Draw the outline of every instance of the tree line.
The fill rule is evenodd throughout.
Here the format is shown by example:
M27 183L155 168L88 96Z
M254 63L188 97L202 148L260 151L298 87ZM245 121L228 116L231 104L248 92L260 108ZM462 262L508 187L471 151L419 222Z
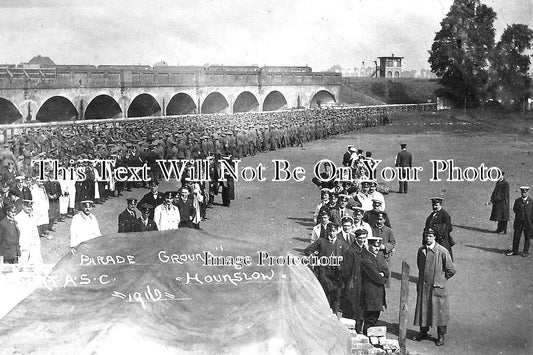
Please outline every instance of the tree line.
M440 79L442 87L435 93L439 96L444 96L453 101L457 107L478 107L481 103L493 100L508 104L512 104L517 108L521 108L530 96L531 78L528 72L530 65L530 56L528 52L532 48L533 32L526 24L515 24L507 25L501 36L499 42L495 43L495 30L493 24L497 16L496 12L490 7L481 3L480 0L455 0L446 16L441 22L441 29L436 34L430 52L429 61L432 70Z

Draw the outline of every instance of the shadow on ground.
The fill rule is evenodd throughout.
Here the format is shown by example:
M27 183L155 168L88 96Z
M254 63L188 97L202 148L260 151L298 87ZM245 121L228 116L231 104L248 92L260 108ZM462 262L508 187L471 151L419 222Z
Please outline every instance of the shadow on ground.
M468 226L454 225L452 224L453 227L461 228L462 229L474 231L484 233L492 233L495 231L482 228Z
M507 249L493 248L484 247L471 245L464 245L467 247L473 248L489 252L499 254L504 254L508 251Z
M303 218L287 217L288 220L290 220L294 221L298 224L308 228L309 229L313 229L311 228L315 225L312 220L313 219L307 218Z

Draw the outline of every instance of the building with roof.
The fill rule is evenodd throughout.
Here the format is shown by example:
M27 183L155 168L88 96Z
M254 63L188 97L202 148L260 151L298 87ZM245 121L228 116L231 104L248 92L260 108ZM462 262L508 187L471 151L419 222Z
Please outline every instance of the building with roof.
M402 59L405 57L396 57L393 53L391 56L383 57L378 57L379 61L379 77L393 78L397 78L401 77L402 67Z

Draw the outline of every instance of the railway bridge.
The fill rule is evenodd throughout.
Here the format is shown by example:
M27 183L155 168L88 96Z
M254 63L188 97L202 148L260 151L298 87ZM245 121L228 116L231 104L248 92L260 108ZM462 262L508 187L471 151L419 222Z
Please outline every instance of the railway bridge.
M313 72L310 67L205 66L126 66L56 65L48 67L28 67L8 65L0 67L0 124L118 118L177 115L200 113L227 113L272 111L296 108L311 108L337 102L342 80L341 73L325 72Z

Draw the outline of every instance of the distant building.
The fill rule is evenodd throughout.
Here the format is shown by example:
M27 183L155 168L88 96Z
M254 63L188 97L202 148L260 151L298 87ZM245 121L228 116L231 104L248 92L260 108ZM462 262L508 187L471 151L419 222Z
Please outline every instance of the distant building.
M427 69L421 69L420 72L420 77L423 78L435 78L437 77L431 70Z
M401 73L401 77L406 78L416 78L418 75L416 70L411 70L407 71L402 71Z
M22 63L22 68L35 69L53 67L57 66L56 65L49 57L46 57L39 55L34 57L27 63Z
M359 69L350 67L348 68L342 68L340 71L343 77L357 77L358 75L358 70Z
M401 77L402 68L402 59L405 57L395 57L393 53L390 57L379 57L379 77L393 78L397 78Z

